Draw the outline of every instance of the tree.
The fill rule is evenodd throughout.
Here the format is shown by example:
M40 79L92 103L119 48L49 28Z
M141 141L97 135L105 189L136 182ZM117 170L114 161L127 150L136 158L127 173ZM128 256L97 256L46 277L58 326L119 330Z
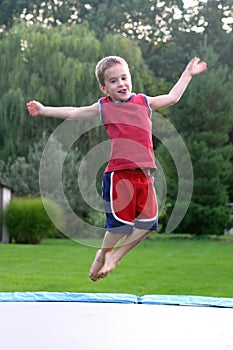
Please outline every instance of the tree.
M230 212L226 204L229 200L229 189L232 184L232 160L233 148L229 140L229 133L232 127L233 119L231 96L231 92L233 87L233 81L226 66L222 66L218 61L219 57L210 46L203 45L200 50L201 54L208 63L208 71L193 80L188 90L178 105L173 108L173 120L177 128L182 135L190 152L194 171L194 189L190 208L186 216L177 229L180 232L189 232L199 234L223 234L224 230L230 223ZM168 164L166 169L170 180L174 177L175 169ZM176 192L173 188L170 194L172 203L174 203ZM164 155L164 151L161 150L160 157Z
M30 118L25 107L26 102L31 99L37 99L46 104L55 105L81 105L90 104L98 98L98 87L94 73L96 61L101 57L100 43L95 37L94 33L89 31L87 25L67 27L58 27L53 30L36 25L31 26L29 31L26 23L18 23L9 31L4 33L3 37L0 41L1 59L0 72L1 76L0 87L0 115L1 121L0 142L0 157L13 163L19 155L18 162L24 168L23 164L27 155L29 145L40 140L44 129L50 134L61 122L50 118Z
M224 63L231 67L232 67L232 58L233 42L232 35L233 23L232 19L233 15L233 4L231 0L210 0L206 3L205 1L200 1L197 10L197 14L191 17L191 23L198 29L198 28L202 29L201 33L207 38L208 42L214 49L219 55L220 60Z
M0 75L1 73L0 91L1 143L0 154L2 159L6 159L10 156L21 155L26 155L28 143L39 140L42 129L53 130L60 122L56 120L41 118L31 119L28 115L25 104L29 99L37 99L51 105L80 105L89 103L94 100L94 90L98 87L93 73L96 61L100 54L100 44L85 25L78 28L58 27L55 31L39 26L32 26L29 31L27 25L22 23L14 26L0 41L1 58Z
M1 129L0 158L7 160L8 157L25 156L29 144L39 140L44 129L50 133L59 125L60 121L49 118L29 118L25 105L28 100L36 99L47 105L88 105L96 101L101 95L95 75L95 65L104 55L113 54L120 54L126 58L132 67L132 72L135 90L140 91L144 85L139 75L145 72L147 68L143 60L139 47L131 41L118 35L109 35L101 42L96 38L94 33L89 30L87 24L66 26L60 26L53 29L36 25L30 25L30 31L26 23L19 23L9 31L4 33L3 37L0 41L1 61L0 72L1 76L0 87L0 107Z
M0 73L2 78L0 82L0 104L1 132L0 158L5 161L2 165L1 172L2 179L9 180L8 186L12 187L18 195L38 195L38 182L35 177L38 172L43 136L45 130L47 137L63 122L52 118L30 118L25 106L26 102L31 99L37 99L48 105L88 105L98 100L101 95L94 72L97 61L105 55L114 54L121 55L126 58L130 65L133 79L134 91L139 92L144 90L144 85L147 85L147 77L153 75L149 71L142 57L140 49L136 43L117 34L108 34L101 43L89 29L87 24L57 27L53 29L31 24L29 32L27 23L17 23L12 29L5 33L0 41L1 59ZM104 128L100 126L85 132L85 121L83 121L83 133L76 145L79 151L83 154L107 137ZM34 171L29 164L35 164ZM33 158L37 159L36 164ZM21 178L14 174L19 174Z
M191 21L196 23L196 28L200 28L204 29L204 33L209 36L213 46L216 42L220 43L219 41L220 33L223 32L228 32L228 33L232 32L233 24L232 20L233 10L233 4L231 0L209 0L206 2L202 0L198 2L196 14L193 15Z
M72 5L75 5L76 1L66 1L60 2L54 1L49 0L45 2L42 0L37 0L33 1L27 0L2 0L0 4L0 25L2 26L11 27L13 24L15 19L21 17L29 16L28 19L35 17L39 23L42 21L42 16L45 20L47 17L47 24L54 21L58 23L61 18L63 23L67 22L73 12L72 9Z
M13 0L7 1L3 0L0 6L0 25L11 26L15 17L20 17L24 18L28 21L36 23L37 22L49 25L55 26L66 23L81 23L88 20L90 28L97 33L98 38L102 38L109 32L121 33L129 37L138 39L142 38L155 40L157 38L162 41L173 30L173 26L178 26L179 16L175 17L176 13L181 13L183 9L183 1L167 0L163 2L151 1L142 2L138 0L134 0L130 2L126 2L122 0L108 0L102 1L90 0L87 2L83 0L76 1L72 0L60 1L49 0L45 2L37 0L33 2L26 0L17 1Z
M231 20L233 11L233 6L231 0L200 0L197 5L184 6L183 0L168 0L162 1L148 0L143 2L139 0L134 0L127 2L120 0L106 0L102 1L92 0L78 0L80 1L70 0L59 1L51 0L46 1L38 0L32 2L28 0L3 0L0 4L0 25L10 27L13 23L15 18L23 18L29 22L38 23L49 26L55 26L67 23L74 23L78 24L88 21L90 28L95 31L97 37L102 39L107 33L120 33L125 36L138 40L143 39L148 42L156 43L170 40L176 37L178 32L194 32L192 31L211 33L212 36L222 28L227 31L232 31L232 24Z

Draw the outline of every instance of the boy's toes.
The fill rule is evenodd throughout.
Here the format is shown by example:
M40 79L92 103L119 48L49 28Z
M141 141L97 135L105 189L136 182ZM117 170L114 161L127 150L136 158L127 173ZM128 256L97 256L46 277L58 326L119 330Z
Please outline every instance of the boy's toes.
M100 278L98 273L104 264L104 260L101 257L101 250L98 250L96 254L95 258L90 270L89 276L92 281L96 281Z
M91 280L95 282L96 281L100 278L99 277L98 275L90 274L89 276Z

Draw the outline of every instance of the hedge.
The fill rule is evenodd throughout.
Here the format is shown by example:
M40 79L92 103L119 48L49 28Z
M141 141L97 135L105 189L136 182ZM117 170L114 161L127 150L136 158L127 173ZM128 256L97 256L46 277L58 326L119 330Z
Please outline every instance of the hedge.
M4 214L4 218L11 242L27 244L39 244L43 238L52 236L58 234L58 230L55 226L51 221L46 212L44 208L43 203L41 198L15 197L8 205L5 210ZM56 222L58 222L61 226L65 223L65 219L62 211L60 207L54 202L48 199L43 199L49 207L49 210L52 211L56 218Z

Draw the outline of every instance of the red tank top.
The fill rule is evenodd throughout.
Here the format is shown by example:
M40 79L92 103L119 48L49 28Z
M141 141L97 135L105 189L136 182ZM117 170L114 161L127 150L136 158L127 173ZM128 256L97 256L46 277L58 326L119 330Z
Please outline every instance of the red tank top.
M156 169L152 140L152 129L151 112L146 96L141 94L132 94L130 98L125 102L115 103L107 96L99 100L101 120L105 127L110 139L111 147L110 159L105 172L108 172L138 167Z

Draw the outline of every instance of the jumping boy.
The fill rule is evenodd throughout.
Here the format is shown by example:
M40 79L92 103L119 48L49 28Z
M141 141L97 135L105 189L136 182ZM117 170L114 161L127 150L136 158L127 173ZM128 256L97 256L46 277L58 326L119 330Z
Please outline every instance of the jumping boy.
M104 124L111 143L111 152L109 162L103 177L103 197L106 216L106 232L101 247L97 252L89 273L90 280L95 281L108 275L125 255L150 234L151 230L156 230L158 222L158 210L152 175L156 168L152 144L152 135L151 114L153 110L157 110L177 103L185 91L193 76L206 70L206 63L195 57L188 64L177 82L168 94L153 97L132 93L132 85L130 71L127 63L123 58L116 56L108 56L99 61L96 67L96 75L101 91L106 95L91 106L77 107L47 107L36 101L31 101L26 104L31 116L42 116L66 119L91 118L99 117Z

